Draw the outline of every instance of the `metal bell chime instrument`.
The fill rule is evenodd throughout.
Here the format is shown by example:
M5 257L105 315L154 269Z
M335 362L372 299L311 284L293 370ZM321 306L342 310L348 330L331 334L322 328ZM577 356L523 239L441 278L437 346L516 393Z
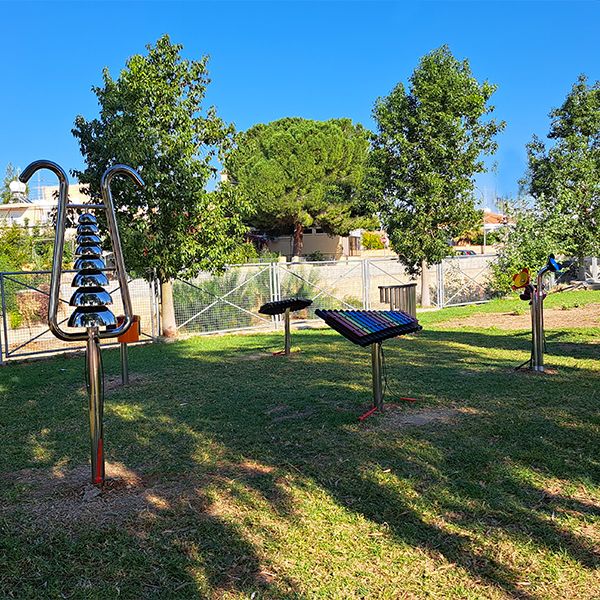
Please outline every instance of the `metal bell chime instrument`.
M20 178L25 184L39 169L49 169L59 178L59 196L51 278L48 318L48 327L56 337L64 341L86 341L86 368L90 426L92 483L103 484L105 477L103 431L103 386L101 368L100 339L117 338L127 331L132 322L132 309L120 240L110 186L112 178L116 175L124 175L133 179L138 185L143 186L144 182L135 170L125 165L116 165L107 169L101 180L102 204L89 203L77 204L68 202L68 179L64 170L57 164L46 160L32 162L22 173ZM60 297L65 229L68 208L86 211L78 216L74 270L77 271L71 285L76 288L69 302L75 309L68 319L67 327L76 331L64 331L58 321L58 309L60 302L65 302ZM104 209L114 256L114 267L107 267L102 248L97 218L91 211ZM109 283L107 272L116 272L125 318L117 327L117 318L108 307L112 304L112 297L106 289Z
M538 372L545 372L544 359L545 345L543 303L545 298L544 287L544 278L547 274L558 272L563 268L556 260L552 253L548 258L546 265L537 273L535 285L531 281L531 277L527 267L513 276L513 291L524 289L520 295L521 299L530 303L532 330L532 347L530 359L516 368L521 369L527 365L531 370Z

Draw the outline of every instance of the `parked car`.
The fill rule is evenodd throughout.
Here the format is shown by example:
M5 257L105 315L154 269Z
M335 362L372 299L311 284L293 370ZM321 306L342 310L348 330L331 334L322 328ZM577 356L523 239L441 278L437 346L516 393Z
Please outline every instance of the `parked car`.
M474 250L466 249L455 249L455 255L460 256L473 256L477 254Z

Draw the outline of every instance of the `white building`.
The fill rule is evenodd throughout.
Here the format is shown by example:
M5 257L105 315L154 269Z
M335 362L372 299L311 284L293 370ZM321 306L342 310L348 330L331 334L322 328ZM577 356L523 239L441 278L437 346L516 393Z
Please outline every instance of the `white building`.
M58 192L59 186L44 186L40 188L41 196L40 200L33 201L28 198L25 192L26 186L17 180L10 183L11 199L7 204L0 204L0 228L9 227L15 224L21 226L44 226L50 224L52 220L52 213L56 208L58 201ZM79 184L71 184L69 188L69 198L71 202L81 203L86 201L90 198L79 191L83 187Z

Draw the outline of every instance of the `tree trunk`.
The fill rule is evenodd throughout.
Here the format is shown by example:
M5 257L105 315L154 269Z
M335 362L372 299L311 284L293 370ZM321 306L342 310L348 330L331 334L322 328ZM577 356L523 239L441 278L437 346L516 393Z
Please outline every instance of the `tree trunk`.
M177 330L175 316L173 296L173 283L171 279L161 282L161 320L162 330L161 334L165 337L173 338L177 336Z
M585 261L585 257L583 256L579 256L578 259L578 279L585 282L586 276Z
M426 260L422 260L421 269L421 304L423 307L427 307L431 306L430 290L429 279L429 275L428 266Z
M294 227L293 240L293 256L301 256L303 251L303 227L301 223L296 223Z

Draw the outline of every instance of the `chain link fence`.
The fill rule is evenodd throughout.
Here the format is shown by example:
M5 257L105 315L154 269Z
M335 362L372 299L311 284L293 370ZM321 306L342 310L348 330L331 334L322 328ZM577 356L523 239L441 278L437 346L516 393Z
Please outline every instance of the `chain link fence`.
M77 350L85 348L85 344L77 345L59 340L49 331L47 322L50 282L50 271L34 271L32 272L8 272L0 273L0 298L2 309L1 356L2 360L24 358L67 350ZM157 303L154 288L143 280L133 280L128 283L134 313L140 315L142 326L142 338L149 340L157 336ZM63 271L60 289L60 303L58 313L58 321L64 327L73 309L68 304L74 289L70 285L76 271ZM117 315L124 313L117 280L111 280L108 289L114 302L110 309ZM111 340L105 340L103 344L110 345Z
M420 303L421 278L412 279L396 259L384 257L380 258L309 262L281 262L233 265L217 276L202 272L192 280L176 279L173 285L175 315L178 331L184 335L278 328L281 323L280 317L268 317L257 312L263 303L289 297L305 297L313 300L312 306L291 316L296 323L313 321L315 309L389 309L381 289L416 281L417 302ZM46 271L0 273L0 293L2 305L1 350L0 361L80 348L56 339L46 327L50 273ZM489 281L491 265L496 255L475 255L448 258L427 270L431 302L439 308L488 301L491 296ZM158 283L137 279L129 282L134 313L141 316L142 339L153 340L159 335L160 294ZM63 272L59 320L66 322L71 311L68 302L72 293L71 282L74 272ZM112 312L119 315L123 311L117 281L112 281L109 289L113 298ZM591 259L589 269L592 276L598 277L598 262Z

